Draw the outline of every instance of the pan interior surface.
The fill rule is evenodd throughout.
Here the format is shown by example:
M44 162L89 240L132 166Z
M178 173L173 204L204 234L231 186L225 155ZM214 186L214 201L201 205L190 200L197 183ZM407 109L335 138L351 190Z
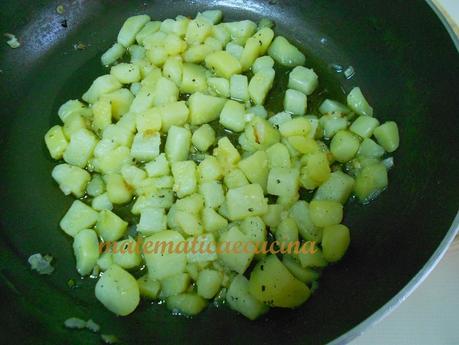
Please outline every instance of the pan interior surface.
M11 32L18 36L23 46L14 50L2 43L0 50L0 110L1 199L0 282L2 320L0 340L24 344L100 344L99 336L88 332L66 330L62 322L69 317L91 318L101 325L102 333L115 334L127 344L163 343L311 344L328 342L348 331L378 310L408 283L424 265L442 242L457 211L459 193L457 181L458 161L454 159L458 152L459 62L457 50L438 18L424 2L396 0L389 5L378 0L330 1L259 0L213 1L196 0L184 1L20 1L0 2L0 32ZM360 86L382 121L392 119L398 123L402 142L395 156L395 167L390 171L390 188L368 207L350 202L343 222L351 228L352 244L344 260L324 272L318 290L308 302L297 310L274 310L254 323L229 310L212 306L192 320L171 315L165 306L143 302L136 312L127 317L115 317L94 298L94 279L80 279L76 271L70 240L57 226L73 199L63 196L49 174L55 164L48 156L42 139L48 128L58 122L57 109L66 99L78 99L96 77L108 72L100 63L100 55L112 45L125 18L135 14L146 13L156 20L174 17L179 14L193 16L200 10L222 8L225 20L270 18L276 22L275 32L287 37L303 49L307 57L306 66L316 69L323 87L333 96L344 102L346 93L354 86ZM26 258L37 252L54 255L56 271L50 276L40 276L30 271ZM333 69L334 64L354 67L356 74L350 81ZM75 279L78 288L69 288L68 279ZM87 47L83 50L75 50L74 45L81 42ZM58 5L64 5L64 14L55 12Z

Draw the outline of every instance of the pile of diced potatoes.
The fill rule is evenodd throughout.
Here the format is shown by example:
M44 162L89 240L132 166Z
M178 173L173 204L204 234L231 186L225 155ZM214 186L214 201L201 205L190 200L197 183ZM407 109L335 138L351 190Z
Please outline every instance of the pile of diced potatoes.
M163 301L174 312L191 315L201 312L211 301L225 303L248 318L255 319L272 307L294 308L305 302L316 287L322 269L343 257L350 243L350 231L342 222L343 206L352 194L365 204L383 191L388 184L387 171L393 164L393 158L387 156L399 146L398 126L392 121L380 123L358 87L351 89L346 104L325 98L316 114L308 113L308 97L318 88L319 80L314 70L304 66L307 58L283 36L275 36L272 22L264 19L257 24L249 20L222 23L222 11L210 10L198 14L194 20L184 16L153 22L147 14L130 17L123 24L115 44L101 56L108 73L96 78L80 100L70 100L60 107L58 114L62 124L51 127L44 137L51 157L58 161L51 174L64 194L74 196L75 200L60 222L61 229L72 238L77 270L81 275L99 275L95 293L98 300L114 314L127 315L134 311L142 298ZM298 241L315 241L317 253L287 253L283 255L256 253L192 253L100 252L101 244L117 242L119 248L132 248L138 239L149 241L212 243L277 241L282 244ZM284 111L274 114L264 104L275 81L276 65L290 69L284 100ZM126 204L132 214L127 220L116 213ZM310 202L301 199L299 194L312 196Z

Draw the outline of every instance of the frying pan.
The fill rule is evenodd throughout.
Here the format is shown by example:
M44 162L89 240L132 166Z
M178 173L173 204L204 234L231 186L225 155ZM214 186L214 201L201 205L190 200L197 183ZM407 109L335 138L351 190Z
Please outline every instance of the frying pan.
M329 1L273 0L105 1L75 0L47 1L0 1L0 33L9 32L16 34L23 46L14 50L2 43L0 50L1 109L0 126L1 235L0 244L0 343L17 344L100 344L99 336L88 331L71 331L63 327L63 321L69 317L92 318L101 325L103 333L115 334L127 344L196 344L292 344L345 343L397 306L432 269L456 234L457 222L452 226L459 204L458 174L459 64L457 48L442 23L426 2L410 0L379 1L375 0ZM54 163L48 158L42 137L50 126L58 123L57 109L66 99L79 98L94 78L106 71L99 63L100 55L112 44L123 21L130 15L147 13L156 19L194 14L208 8L222 8L226 20L267 17L276 21L276 32L286 36L302 48L308 57L306 64L319 72L322 85L335 97L343 101L345 93L357 84L363 89L381 120L394 119L399 125L402 142L395 156L395 167L390 173L390 187L369 207L350 202L344 221L352 230L352 245L343 261L327 269L320 281L320 288L306 304L296 310L274 310L254 323L224 308L211 307L192 320L171 315L164 305L144 303L129 317L115 317L94 298L94 279L80 279L75 271L70 239L57 226L72 199L61 194L49 175ZM56 271L50 276L39 276L31 271L27 263L28 256L36 252L53 254ZM348 80L331 68L333 64L355 67L356 75ZM68 279L76 279L77 288L68 288ZM81 42L87 47L83 50L75 50L74 45ZM65 7L64 15L56 12L57 4Z

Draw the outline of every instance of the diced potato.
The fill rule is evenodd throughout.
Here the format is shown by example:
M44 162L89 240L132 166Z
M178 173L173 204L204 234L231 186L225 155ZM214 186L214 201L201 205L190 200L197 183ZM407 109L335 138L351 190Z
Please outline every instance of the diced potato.
M132 198L132 187L128 185L124 180L122 176L118 174L110 174L104 176L104 180L106 184L107 193L110 200L113 204L123 204L129 202Z
M177 295L182 293L186 291L190 284L190 277L188 273L178 273L178 274L166 277L160 281L161 287L161 291L159 297L163 299L168 297Z
M251 152L258 150L263 150L280 141L280 136L278 131L274 129L270 123L264 119L258 117L254 117L246 126L243 137L241 134L239 142L244 150ZM241 140L244 138L245 141Z
M325 153L321 152L316 152L318 153L313 153L307 156L306 162L307 160L306 170L308 174L312 179L320 184L326 181L330 178L331 171L330 169L329 162Z
M324 227L332 225L338 224L342 221L343 215L343 207L341 203L335 201L325 200L312 200L309 206L311 220L313 224L319 227Z
M124 316L133 312L139 303L140 299L139 288L137 282L133 276L117 265L112 265L99 279L95 288L95 294L97 299L109 310L118 315Z
M183 63L183 74L181 83L180 88L181 93L189 93L191 94L195 92L205 92L207 89L207 84L206 69L202 66L192 63Z
M335 114L338 116L343 116L349 114L351 111L348 107L341 103L337 101L328 99L325 99L322 103L319 108L319 112L324 115L331 114Z
M218 141L218 145L214 150L213 154L217 159L223 169L224 174L231 169L238 163L240 159L240 155L237 149L233 145L227 137L223 137Z
M193 133L191 141L193 145L199 150L203 152L207 151L215 142L216 138L215 136L215 132L213 128L207 124L205 124L201 126Z
M226 102L226 99L218 97L210 96L197 92L190 96L188 101L189 105L190 113L190 123L193 125L198 125L210 122L214 120L218 119L221 111Z
M310 290L306 285L295 278L275 255L269 255L261 260L254 268L250 276L249 285L249 293L257 299L262 302L275 307L294 308L305 302L310 297Z
M217 76L223 77L229 79L232 75L240 73L242 69L239 61L232 55L225 51L219 51L208 55L205 59L205 63L207 67L213 71Z
M104 97L99 99L96 103L94 103L92 107L93 113L93 118L92 127L95 132L99 134L103 133L104 129L112 123L112 106L109 99L106 97Z
M222 169L216 157L212 156L206 156L206 158L199 164L198 171L199 177L201 182L211 180L218 180L222 178Z
M264 69L269 68L273 68L274 66L274 60L269 56L260 56L262 57L258 57L254 62L252 66L252 72L255 74Z
M125 47L119 43L114 43L101 57L101 61L102 65L106 66L110 65L114 63L118 60L122 58L126 51Z
M99 242L95 231L88 229L84 229L76 234L74 238L73 247L74 252L76 259L76 265L78 273L83 276L90 274L96 264L99 257Z
M97 139L93 133L86 129L81 129L76 132L72 134L69 145L67 147L63 155L64 160L69 164L84 168L87 164L89 160L92 156L94 149L97 143Z
M153 132L161 130L162 124L161 113L159 108L151 108L143 112L136 114L136 128L138 132L144 132L151 131Z
M197 18L203 18L207 19L210 23L214 24L218 24L222 19L222 15L223 15L221 10L207 10L200 13L198 13Z
M112 255L114 264L115 264L125 269L131 269L139 266L141 262L141 258L140 254L141 252L141 248L134 239L130 238L119 242L115 242L112 249L114 254Z
M149 177L156 177L160 176L169 175L170 172L169 163L164 153L162 153L153 160L145 165L145 169Z
M173 176L175 181L173 189L177 194L178 197L181 198L187 195L189 195L195 192L197 188L197 183L196 164L192 161L181 161L177 162L173 162L171 168Z
M233 226L227 231L221 234L218 244L220 250L218 253L219 258L228 268L241 274L244 273L250 264L254 256L254 248L247 236L241 232L237 226Z
M123 237L127 229L128 223L121 218L110 210L102 210L98 215L96 226L96 230L100 237L105 241L115 241Z
M396 123L392 121L388 121L383 124L374 130L374 135L379 144L389 153L394 152L398 148L399 144L399 136L398 127Z
M226 45L225 50L227 52L240 61L241 56L244 50L244 47L232 41Z
M145 58L146 49L142 46L138 45L133 45L128 48L128 51L130 55L130 61L133 63L135 63ZM148 22L144 28L146 28L147 27L149 23ZM141 70L142 73L141 73L143 77L143 73ZM138 64L139 68L141 67Z
M334 262L338 261L343 257L349 246L350 242L350 234L349 230L346 226L341 224L336 225L328 226L323 229L323 237L322 242L323 254L325 259L330 262Z
M278 242L282 245L283 243L284 248L288 248L289 244L291 244L299 240L298 227L294 219L290 218L284 218L279 224L275 232L275 237Z
M353 189L354 185L354 179L350 176L340 171L336 171L331 173L329 179L326 181L319 187L314 196L314 200L330 200L337 201L343 204L346 202Z
M261 55L265 54L271 44L272 41L274 37L274 33L272 29L268 27L259 27L259 30L255 33L253 37L258 41L259 45L259 55Z
M357 176L355 180L354 189L355 194L359 199L362 203L366 203L370 201L376 197L382 191L387 187L388 183L387 170L383 163L377 163L364 167Z
M148 130L145 132L138 132L134 137L134 138L130 153L132 157L140 161L149 161L157 157L160 153L160 148L161 140L159 132L153 132Z
M230 32L226 29L226 25L223 23L219 23L221 24L215 25L212 28L212 37L216 38L219 42L220 41L223 46L227 44L231 39Z
M269 307L264 304L255 298L249 291L249 281L242 275L237 275L233 280L228 290L226 295L226 299L231 309L235 310L239 312L243 315L251 320L254 320L264 314L269 310Z
M244 45L249 37L251 37L255 32L257 27L255 23L249 20L243 20L241 21L224 23L225 27L229 32L233 41L239 44Z
M159 297L159 293L161 288L160 282L158 280L150 278L148 274L147 274L136 280L137 281L139 288L140 295L149 299L153 300Z
M167 132L172 126L183 126L187 122L188 118L189 111L184 101L177 102L173 102L165 105L159 108L161 115L161 124L163 132Z
M61 126L58 125L51 127L48 131L45 136L45 142L49 152L52 158L56 160L61 159L68 145L68 143Z
M267 199L264 199L263 190L259 184L249 184L237 188L229 189L226 195L226 201L228 209L229 217L232 220L240 220L250 216L264 215L267 211Z
M382 147L375 142L371 139L369 138L365 138L362 142L357 153L358 155L370 158L379 158L384 155L385 152L383 147Z
M289 67L293 67L303 65L305 62L305 56L293 45L285 38L282 36L277 36L273 41L268 50L268 54L278 63L284 66Z
M375 118L370 116L360 116L354 121L350 127L350 131L358 135L363 138L367 138L371 137L372 134L375 129L379 125L379 121Z
M303 66L296 66L289 74L288 88L297 90L307 95L312 94L318 85L318 77L316 73L315 73L313 69L309 69Z
M163 75L167 78L171 80L180 88L182 81L183 69L183 65L182 58L179 56L169 56L165 62L163 66Z
M346 162L350 160L354 157L358 150L360 145L360 141L356 135L346 130L339 130L333 138L331 142L330 147L331 152L336 159L340 162Z
M316 227L313 223L311 219L309 205L306 201L301 200L296 202L289 210L289 216L294 219L298 227L299 233L303 239L313 241L319 242L322 236L321 229Z
M86 188L88 195L95 197L100 195L104 193L105 191L105 185L103 180L101 176L97 174L94 174L91 179Z
M279 131L283 137L293 136L305 136L310 132L311 126L309 120L304 117L296 117L292 119L284 122L279 125Z
M217 251L215 239L213 234L198 235L200 236L189 237L187 241L189 252L188 250L187 257L187 262L192 263L203 264L204 267L209 262L217 260Z
M295 115L304 115L306 111L307 105L307 99L306 95L299 91L292 89L287 89L284 100L284 107L285 111L289 112Z
M239 74L235 74L230 77L230 92L231 98L236 100L243 101L248 101L250 96L249 94L248 87L248 80L247 76Z
M226 128L236 132L240 132L244 130L245 126L245 109L244 105L240 103L233 100L227 100L220 114L220 118L219 122Z
M173 126L169 129L165 147L165 151L168 161L173 162L182 161L187 159L191 142L191 134L190 130L182 127Z
M93 162L97 170L98 171L105 174L119 173L122 167L128 163L132 162L132 158L130 156L130 150L124 146L120 146L116 148L105 152L104 152L97 157Z
M164 208L150 207L146 207L141 210L141 215L139 223L137 226L137 231L145 235L149 235L158 232L162 231L167 229L167 219Z
M319 248L314 247L314 251L313 253L310 249L304 252L299 250L298 254L295 254L296 259L299 261L300 265L304 268L322 268L326 267L329 263L325 259L322 252Z
M85 193L86 187L91 178L90 174L85 170L78 167L65 164L58 164L53 170L51 174L53 178L59 185L59 187L65 195L69 195L71 193L77 197L77 198L82 197Z
M311 268L305 267L304 269L299 262L289 255L284 255L282 261L282 262L292 274L296 278L304 283L309 284L313 282L313 281L317 281L320 275L318 272Z
M272 228L276 227L280 224L284 210L283 206L279 204L269 204L267 213L262 217L263 220L266 225Z
M228 225L228 221L223 217L217 213L214 209L209 208L205 208L202 213L202 219L203 223L204 231L209 232L216 232L224 229Z
M176 225L182 233L189 235L197 235L203 233L203 228L198 215L190 213L183 211L176 211L175 216Z
M372 116L373 114L373 109L368 103L361 91L359 87L354 87L350 92L347 97L347 103L350 108L355 112L360 115Z
M216 181L207 181L200 184L199 189L199 193L203 196L206 207L211 208L216 208L220 206L224 202L225 198L223 188L221 184Z
M174 82L164 77L160 77L157 82L155 88L153 95L153 105L158 106L167 104L178 101L179 90Z
M146 194L140 193L133 206L131 212L135 215L140 214L141 210L146 207L170 208L173 205L174 197L172 190L168 189L157 189L156 191Z
M93 209L98 211L107 210L111 210L113 209L113 205L110 200L107 193L103 193L103 194L96 196L92 201L91 205Z
M211 34L212 30L212 24L207 20L201 17L202 18L197 18L191 21L188 26L186 34L185 39L188 44L193 45L201 43Z
M267 239L267 235L266 228L265 224L261 218L257 216L252 217L248 217L243 220L240 224L240 228L241 232L247 236L249 240L258 245L258 249ZM255 255L256 260L265 254L259 253Z
M152 21L145 24L140 31L136 34L135 39L139 44L143 44L145 39L146 38L150 36L156 32L160 29L161 23L160 21Z
M269 172L267 183L267 190L268 194L287 197L292 196L298 193L299 187L299 173L298 169L290 168L273 167Z
M164 43L164 47L167 54L171 56L174 56L179 54L186 50L188 44L184 41L177 35L173 33L169 33L166 37Z
M90 109L86 107L83 103L78 100L69 100L60 106L58 110L58 115L61 120L65 123L66 122L68 117L73 114L78 114L84 117L90 117L91 113Z
M136 65L128 63L119 63L111 68L110 73L112 75L122 84L128 84L138 82L141 78L139 67Z
M264 104L266 98L269 92L272 87L275 75L274 69L270 68L264 68L255 73L250 82L248 86L248 91L251 99L255 104L260 105Z
M166 300L166 304L169 309L175 312L179 312L190 316L198 314L207 306L207 302L201 297L196 294L192 293L185 293L177 295L168 297Z
M258 184L262 187L265 192L267 184L268 176L268 157L265 151L256 151L255 153L240 161L238 165L247 178L251 183Z
M209 299L213 298L218 292L221 287L223 276L220 272L210 269L205 269L200 272L196 283L197 285L197 294L204 298Z
M91 228L96 222L98 217L98 213L90 207L78 200L75 200L70 207L67 212L61 220L59 224L63 231L69 235L73 237L79 232L84 229Z
M97 261L97 265L101 271L105 271L113 264L113 260L112 253L110 252L108 247L106 247L105 251L101 252L98 260ZM100 243L100 249L101 251L104 247L104 243Z
M113 75L107 74L96 78L88 90L83 94L82 99L89 103L95 103L99 98L101 96L121 88L121 84Z
M122 123L120 120L117 124L113 124L108 126L104 129L103 135L103 139L111 141L112 143L128 147L130 147L134 136L133 131L129 128L121 125ZM135 128L135 121L133 125ZM95 154L97 156L96 151Z
M222 97L227 98L230 96L230 85L228 79L222 78L212 77L207 79L207 82L210 94L214 96L218 96Z
M345 130L348 126L348 121L345 117L341 117L341 116L342 115L333 113L334 114L329 115L325 115L320 118L320 124L323 129L323 134L325 138L333 138L333 137L337 132L341 130Z
M260 52L260 41L256 38L254 37L250 37L246 42L240 57L239 60L241 64L241 67L242 71L247 71L252 65L257 57L259 56Z
M185 241L182 235L176 231L169 230L165 230L145 238L144 247L144 257L148 269L148 273L151 278L160 280L179 273L184 272L186 264L186 253L180 253L174 250L178 243Z
M77 132L82 129L87 129L88 127L88 123L87 119L83 117L80 113L74 112L67 116L65 120L63 128L63 132L66 138L69 140L73 134Z
M134 16L128 18L124 23L118 35L117 39L118 43L122 44L125 47L127 47L134 43L136 36L148 21L149 22L151 18L147 15L138 15Z

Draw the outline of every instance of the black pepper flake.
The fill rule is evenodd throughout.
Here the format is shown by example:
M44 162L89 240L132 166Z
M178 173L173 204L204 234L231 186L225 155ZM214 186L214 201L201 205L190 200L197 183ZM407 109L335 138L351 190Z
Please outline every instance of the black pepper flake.
M264 265L261 265L260 268L261 271L265 270L264 269Z
M68 26L67 20L65 19L60 22L60 23L63 28L67 28Z
M280 184L281 180L280 182L280 179L276 179L277 184Z
M248 208L249 213L250 212L253 212L255 210L252 208Z
M193 82L195 82L197 80L193 78L192 81Z
M266 286L264 285L261 286L261 291L265 291L266 290Z
M262 45L262 41L260 40L258 41L260 46Z

